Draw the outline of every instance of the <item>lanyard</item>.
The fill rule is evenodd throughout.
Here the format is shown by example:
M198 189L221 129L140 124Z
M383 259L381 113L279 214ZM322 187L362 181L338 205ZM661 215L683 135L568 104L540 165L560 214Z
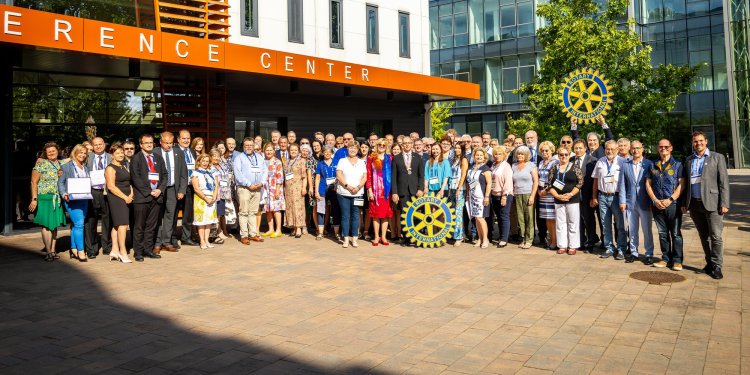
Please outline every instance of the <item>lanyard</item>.
M253 157L252 161L249 154L245 153L246 156L251 163L253 167L257 167L258 165L257 159L257 155L254 153L253 152Z
M605 160L605 163L607 167L607 176L610 176L611 174L611 168L614 163L618 161L617 160L616 158L614 159L613 160L611 165L608 160Z
M287 165L286 172L287 174L291 172L289 171L293 171L293 168L296 163L300 158L299 156L297 157L296 157L292 163Z
M331 165L327 165L324 160L323 162L324 168L324 173L326 178L335 177L335 168L332 162ZM333 176L330 175L333 174Z
M696 158L691 166L692 172L692 177L698 177L702 175L703 166L707 155L704 153L702 157L697 157L697 155L696 154Z
M561 174L559 166L558 167L557 180L561 181L562 183L564 175L569 171L571 167L571 163L569 163L566 165L566 169Z
M197 169L196 171L201 174L204 175L204 178L206 182L206 186L207 190L213 191L214 189L214 176L210 172L203 169Z
M88 177L85 168L85 166L82 166L80 169L74 164L74 174L76 178L83 178ZM79 173L79 170L84 172L82 177Z
M189 148L182 150L185 152L186 158L186 164L191 164L192 159L193 161L191 152Z

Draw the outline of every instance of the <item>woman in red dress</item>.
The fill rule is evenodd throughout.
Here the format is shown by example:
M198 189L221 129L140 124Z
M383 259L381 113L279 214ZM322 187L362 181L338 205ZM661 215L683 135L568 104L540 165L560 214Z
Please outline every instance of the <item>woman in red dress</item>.
M386 139L379 139L376 143L375 149L368 158L367 165L367 179L366 184L369 201L369 212L374 228L374 237L371 245L376 246L380 243L386 246L390 244L386 239L389 219L392 217L392 212L391 205L389 200L391 183L391 163L392 159L390 155L386 154Z

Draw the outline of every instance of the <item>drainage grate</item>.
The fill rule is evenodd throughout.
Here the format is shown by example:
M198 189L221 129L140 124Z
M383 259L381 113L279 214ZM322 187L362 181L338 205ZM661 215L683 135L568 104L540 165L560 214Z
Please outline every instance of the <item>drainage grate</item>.
M685 281L687 279L685 277L671 272L653 271L640 271L638 272L634 272L630 274L630 277L637 280L649 282L647 283L651 284L655 284L657 285L674 283Z

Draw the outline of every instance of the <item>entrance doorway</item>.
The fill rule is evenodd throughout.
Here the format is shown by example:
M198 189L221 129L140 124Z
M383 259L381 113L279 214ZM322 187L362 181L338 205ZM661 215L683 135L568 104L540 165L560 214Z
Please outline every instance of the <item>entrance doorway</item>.
M255 117L237 116L234 121L234 137L239 142L246 137L254 137L259 134L264 140L270 140L272 131L277 130L283 134L287 132L287 117Z

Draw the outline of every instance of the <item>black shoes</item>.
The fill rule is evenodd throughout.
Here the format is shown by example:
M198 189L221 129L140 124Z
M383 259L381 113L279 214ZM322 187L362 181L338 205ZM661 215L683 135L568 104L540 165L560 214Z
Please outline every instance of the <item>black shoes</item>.
M183 245L192 246L196 246L200 245L196 242L195 242L190 239L186 240L182 240L181 242Z
M720 266L714 265L713 268L712 272L709 275L713 278L718 280L723 278L723 274Z
M622 260L626 258L624 256L622 252L618 253L615 257L616 260Z
M637 258L631 255L630 255L626 257L625 263L633 263L635 260Z
M144 262L144 257L142 256L136 256L135 259L136 262Z
M600 258L605 259L611 257L613 254L609 252L605 252L600 255Z
M653 264L654 262L652 257L645 257L643 261L643 264L649 266Z
M161 255L153 253L145 253L144 256L153 259L160 259L161 257Z

